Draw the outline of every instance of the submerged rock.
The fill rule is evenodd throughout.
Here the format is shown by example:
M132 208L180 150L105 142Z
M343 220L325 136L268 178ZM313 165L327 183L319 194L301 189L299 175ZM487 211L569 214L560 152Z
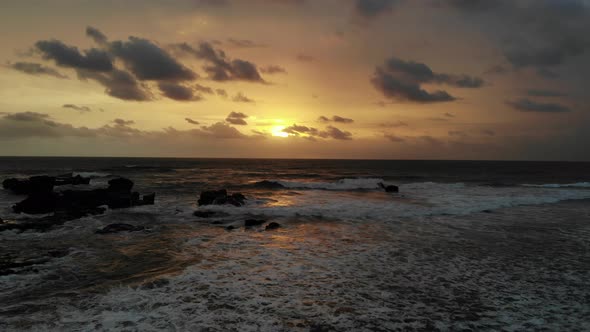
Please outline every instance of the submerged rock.
M267 221L265 220L253 219L252 219L245 220L245 224L244 222L245 227L251 227L261 225L265 223Z
M198 206L209 205L219 205L230 204L238 207L244 205L246 198L243 194L239 193L235 193L231 195L228 195L226 188L221 190L205 191L201 192L200 197L198 201Z
M394 185L387 185L387 186L382 183L378 183L379 187L385 190L386 192L391 193L395 193L399 192L399 187Z
M280 228L281 226L280 224L275 222L272 222L266 226L265 229L267 231L275 230Z
M196 211L192 214L195 216L201 218L210 218L216 216L218 213L214 211Z
M268 189L282 189L286 187L278 182L265 180L263 181L257 182L252 185L257 188Z
M114 223L116 224L112 224L108 225L102 229L96 231L97 234L109 234L121 232L134 232L141 231L145 229L145 227L141 226L136 226L128 224L122 223Z

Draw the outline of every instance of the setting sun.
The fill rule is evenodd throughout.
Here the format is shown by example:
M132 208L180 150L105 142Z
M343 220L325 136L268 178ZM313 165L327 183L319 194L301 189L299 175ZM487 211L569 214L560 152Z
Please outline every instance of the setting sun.
M282 131L286 127L284 126L274 126L271 131L272 135L272 136L279 137L287 137L290 135L287 133Z

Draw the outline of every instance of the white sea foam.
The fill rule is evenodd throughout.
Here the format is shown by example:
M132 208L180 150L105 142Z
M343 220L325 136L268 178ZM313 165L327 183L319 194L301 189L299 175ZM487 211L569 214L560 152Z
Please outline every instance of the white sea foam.
M340 190L356 190L379 189L379 183L384 183L384 180L379 178L346 178L333 182L307 182L285 181L272 181L280 184L289 189L307 189Z
M461 183L453 183L449 184L427 182L407 184L400 187L400 194L374 193L309 190L300 190L298 195L286 196L275 195L276 202L250 200L244 207L222 206L211 206L206 209L223 211L235 215L247 214L264 215L271 217L320 217L332 219L351 220L389 220L394 218L431 215L463 215L476 212L514 206L553 203L565 200L590 198L590 190L583 190L572 188L561 188L557 190L550 188L519 187L499 188L476 186L468 186Z
M525 184L522 186L529 187L550 188L590 188L590 182L577 182L579 183L561 184Z
M85 177L96 178L107 177L111 175L109 173L95 172L74 172L73 175L75 176L80 175L78 176Z

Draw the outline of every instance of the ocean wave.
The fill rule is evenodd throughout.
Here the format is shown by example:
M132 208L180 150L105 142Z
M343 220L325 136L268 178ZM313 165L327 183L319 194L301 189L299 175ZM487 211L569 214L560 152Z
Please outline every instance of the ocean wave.
M346 178L333 182L303 182L295 181L273 180L267 180L254 183L251 186L268 189L277 189L281 187L288 189L299 189L303 190L307 189L316 190L332 190L336 191L351 190L369 190L380 189L379 183L386 183L382 178Z
M586 199L590 198L590 190L538 188L513 187L499 188L466 185L462 183L444 183L423 182L402 185L399 195L392 196L385 193L363 191L307 190L296 196L285 196L281 191L271 197L276 201L250 199L244 207L217 206L207 207L208 210L221 211L234 215L258 215L271 217L288 218L304 217L354 221L355 220L392 220L402 217L409 217L443 215L464 215L484 211L523 205L536 205L554 203L565 200ZM318 188L326 188L325 183ZM370 181L365 188L369 187Z
M590 182L577 182L579 183L561 184L524 184L521 186L527 187L548 188L590 188Z
M98 172L73 172L73 176L79 176L87 178L99 178L108 177L112 175L108 173Z

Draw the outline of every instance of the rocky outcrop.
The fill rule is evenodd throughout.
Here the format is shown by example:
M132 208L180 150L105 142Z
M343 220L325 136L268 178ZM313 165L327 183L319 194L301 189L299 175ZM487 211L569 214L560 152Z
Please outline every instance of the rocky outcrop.
M17 213L42 214L60 211L77 214L79 212L105 205L112 209L125 208L144 205L153 205L155 200L155 193L140 197L140 193L131 191L134 184L131 180L123 178L118 178L109 181L109 187L104 189L84 190L67 190L57 193L53 191L53 186L48 185L51 181L47 179L37 182L45 184L44 186L36 185L36 190L28 195L30 196L13 206L13 211Z
M14 194L23 195L32 195L46 193L53 191L54 186L71 185L84 185L90 183L90 178L85 178L78 175L74 176L71 174L66 174L55 177L51 176L34 176L27 179L10 178L3 181L2 185L4 189L12 191Z
M286 187L278 182L265 180L263 181L257 182L252 185L253 186L257 188L266 189L283 189Z
M205 191L201 192L200 197L198 201L198 206L211 205L223 205L228 204L236 206L241 206L245 204L246 197L240 193L236 193L229 195L226 189L220 189L222 190Z
M275 230L280 228L281 226L280 224L275 222L270 222L265 228L266 231L270 231Z
M245 227L249 228L250 227L258 226L263 224L267 221L265 220L253 219L252 219L245 220L245 224L244 222Z
M399 191L399 187L394 185L386 185L382 183L378 183L379 187L386 191L384 192L393 193L398 193Z

